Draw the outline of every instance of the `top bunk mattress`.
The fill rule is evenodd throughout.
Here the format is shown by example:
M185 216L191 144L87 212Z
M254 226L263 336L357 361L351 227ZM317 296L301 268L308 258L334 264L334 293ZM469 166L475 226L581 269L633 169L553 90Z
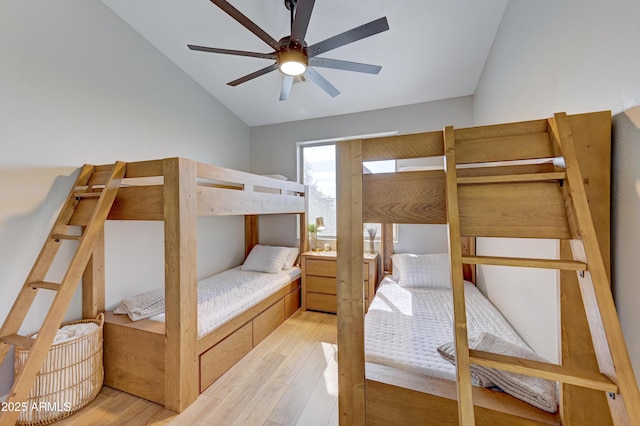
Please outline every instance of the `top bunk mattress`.
M388 366L443 379L455 381L456 373L455 366L440 356L436 348L442 345L453 341L453 317L452 294L450 290L444 289L413 287L402 287L387 276L381 283L365 317L365 360L369 362ZM472 340L482 332L489 332L505 340L523 347L529 348L497 309L472 283L465 282L466 313L469 340Z
M198 336L202 337L215 329L222 324L243 312L260 301L273 294L301 275L300 269L296 267L273 274L260 272L242 271L239 266L198 281ZM150 320L165 321L165 313L150 317Z

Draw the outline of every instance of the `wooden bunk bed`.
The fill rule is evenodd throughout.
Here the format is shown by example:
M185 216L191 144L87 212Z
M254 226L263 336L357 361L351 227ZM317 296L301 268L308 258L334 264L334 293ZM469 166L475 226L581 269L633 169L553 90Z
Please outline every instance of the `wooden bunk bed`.
M464 424L510 425L581 424L640 424L640 395L617 318L609 286L609 250L610 112L570 115L558 114L552 119L464 129L447 128L440 132L340 142L337 149L338 207L338 315L339 407L341 424ZM362 223L382 223L387 235L393 223L448 224L453 296L457 379L455 383L416 375L399 369L365 362L361 259L362 258ZM526 362L468 350L462 275L463 267L478 264L561 269L561 306L562 366ZM561 383L560 405L557 416L542 412L503 393L471 386L469 371L471 363L554 380ZM478 256L469 251L475 237L547 238L560 240L562 261ZM362 161L416 158L444 156L445 170L363 175ZM382 243L384 268L389 272L393 245L389 238ZM549 159L535 164L522 164L522 160ZM553 158L563 157L566 166L553 164ZM470 164L472 168L460 168L459 164Z
M144 320L133 322L126 317L108 312L105 316L105 384L162 404L167 408L179 412L185 409L200 393L289 316L300 307L300 282L299 278L202 337L197 337L196 250L196 217L201 216L245 215L245 256L258 242L258 214L300 214L301 230L305 222L305 185L204 164L184 159L166 159L159 162L128 163L125 178L163 176L163 186L134 186L121 188L108 218L119 220L165 220L165 275L166 323ZM301 247L306 245L305 233L301 233Z
M11 401L24 400L42 361L81 278L83 282L82 314L84 318L93 318L105 309L104 220L155 220L164 222L165 260L165 323L146 320L131 322L127 316L106 313L104 333L105 384L162 404L170 410L181 412L195 400L199 393L289 316L300 307L300 279L295 279L273 294L260 301L204 336L198 338L197 315L197 217L203 216L245 215L245 255L258 243L258 214L298 214L301 229L306 229L305 206L305 187L301 184L205 164L182 158L167 159L83 167L58 220L2 329L0 336L0 356L5 357L9 345L32 344L17 333L38 288L59 291L39 336L33 345L35 354L17 379L10 395ZM63 282L58 286L42 282L62 240L79 240L80 244ZM79 236L66 234L78 225L85 231ZM306 233L301 232L301 251L307 250Z

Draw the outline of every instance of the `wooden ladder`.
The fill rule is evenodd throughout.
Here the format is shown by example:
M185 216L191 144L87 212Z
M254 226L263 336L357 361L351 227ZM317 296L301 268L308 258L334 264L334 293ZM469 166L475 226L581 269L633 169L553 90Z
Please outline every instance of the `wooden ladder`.
M470 368L472 364L523 374L606 392L614 425L640 425L640 395L624 340L611 293L608 277L598 243L576 154L568 117L562 112L549 121L546 138L552 151L564 156L565 168L533 173L521 167L522 173L506 173L507 167L495 167L500 172L489 174L488 167L474 169L457 169L456 150L469 164L469 143L456 140L457 134L451 126L444 129L445 158L447 196L447 214L452 274L459 424L466 426L475 425ZM567 270L576 271L600 372L582 371L577 368L510 357L468 349L462 264L479 264ZM503 235L483 228L480 221L474 219L479 213L478 206L472 206L467 195L474 191L488 191L488 186L500 200L506 200L505 194L528 191L517 185L555 186L554 192L560 195L560 207L564 210L568 237L557 237L570 239L573 258L568 260L478 256L461 256L460 236L518 236L513 231ZM507 134L491 136L481 135L473 142L478 149L481 143L494 139L509 139ZM527 140L542 140L546 136L538 134L526 136ZM523 232L523 237L534 237L529 229ZM545 204L545 198L538 198L538 204ZM518 135L519 141L524 144L524 135ZM500 130L503 134L507 124ZM549 234L538 237L549 238Z
M26 401L37 375L43 364L54 337L62 322L96 243L104 231L104 224L115 198L126 168L126 162L117 162L107 171L102 165L99 172L92 164L83 166L75 183L33 267L0 330L0 365L12 346L30 349L23 368L16 377L6 403L17 403ZM33 303L38 290L55 291L55 296L50 306L36 339L18 334ZM78 242L63 279L60 283L44 281L49 270L64 239ZM20 411L4 411L0 412L0 425L14 425ZM82 226L82 235L68 234L72 226Z

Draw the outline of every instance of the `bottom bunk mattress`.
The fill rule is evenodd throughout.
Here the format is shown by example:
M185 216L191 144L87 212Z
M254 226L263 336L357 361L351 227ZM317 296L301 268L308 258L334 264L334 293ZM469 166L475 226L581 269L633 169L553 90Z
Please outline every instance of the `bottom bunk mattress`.
M232 318L240 314L260 301L273 294L300 276L301 272L299 268L295 267L276 273L266 273L241 270L241 266L234 268L198 281L198 337L204 336ZM162 313L148 318L157 321L164 321L166 315Z
M301 275L300 268L294 267L274 273L243 271L239 266L198 281L198 337L202 337L276 292L296 279ZM164 307L164 290L158 290L141 294L125 300L113 313L120 314L128 314L133 321L146 318L151 320L164 322L165 318Z
M453 310L451 289L420 287L403 287L388 276L381 283L365 317L365 361L452 381L456 381L456 369L454 364L446 360L438 351L449 351L449 357L453 362ZM465 291L467 324L470 346L482 340L482 345L487 346L487 342L498 342L495 352L500 353L498 346L509 346L510 354L531 359L538 358L492 303L471 283L465 281ZM493 387L497 385L506 392L546 411L554 412L557 407L555 383L546 380L507 373L506 381L498 370L486 369L475 375L472 366L472 375L475 385ZM480 347L476 348L494 352L494 347ZM497 372L499 381L490 382Z
M403 369L418 373L455 381L456 373L455 366L446 360L438 353L437 348L453 340L453 318L452 295L450 290L437 288L403 287L387 276L381 283L365 317L365 347L366 361ZM509 342L528 347L502 315L473 284L465 282L465 293L468 333L471 338L483 332L489 332Z

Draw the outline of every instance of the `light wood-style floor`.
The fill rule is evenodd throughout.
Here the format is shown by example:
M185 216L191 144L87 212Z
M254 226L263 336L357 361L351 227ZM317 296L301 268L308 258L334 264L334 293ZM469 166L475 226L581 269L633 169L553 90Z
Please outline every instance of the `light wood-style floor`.
M211 386L186 410L178 415L156 404L105 386L96 399L75 414L54 424L59 426L76 425L242 425L263 425L267 426L288 425L338 425L337 395L338 391L337 374L336 315L298 311Z

